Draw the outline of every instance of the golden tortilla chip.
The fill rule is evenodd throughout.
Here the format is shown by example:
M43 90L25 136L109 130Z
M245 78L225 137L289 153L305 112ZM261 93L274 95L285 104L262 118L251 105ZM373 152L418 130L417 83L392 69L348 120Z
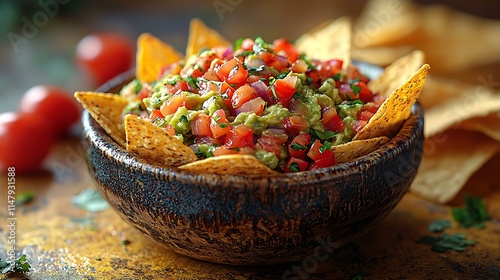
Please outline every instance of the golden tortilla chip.
M94 92L75 92L74 96L90 114L101 126L113 140L117 142L121 147L126 147L125 135L123 126L122 111L128 103L128 101L120 96L115 94Z
M445 203L451 201L467 182L469 178L487 162L500 148L499 144L495 141L477 132L464 131L460 130L448 130L447 132L425 139L424 156L416 177L410 189L414 193L428 200L439 203Z
M299 51L304 52L307 56L311 58L324 60L337 59L343 59L343 69L347 69L351 64L351 51L352 29L352 24L350 18L346 17L341 17L320 29L318 28L313 29L314 31L306 33L296 40L296 45Z
M334 152L336 163L343 163L352 161L359 157L366 155L374 151L389 141L389 138L383 136L369 139L352 141L347 143L332 147L332 151Z
M193 151L178 139L167 134L163 129L144 119L128 114L130 115L125 116L125 122L126 146L128 151L148 160L164 165L171 166L177 166L196 161L197 157Z
M136 77L142 82L146 82L151 83L157 79L161 69L165 66L167 66L182 59L184 57L177 50L168 44L162 41L158 38L148 33L142 33L137 40Z
M477 131L482 133L499 142L500 142L500 112L497 112L484 117L479 117L466 120L460 124L460 128L468 130ZM499 110L500 111L500 107Z
M500 95L494 93L482 86L477 86L465 95L460 95L461 98L454 98L443 104L432 108L426 111L424 116L426 122L424 128L424 134L427 138L447 129L448 128L465 120L475 117L485 116L491 113L500 111Z
M409 54L416 49L412 46L401 46L399 47L385 47L363 48L359 48L353 47L352 52L352 60L360 61L384 67L391 64L398 59Z
M410 76L418 70L424 63L424 52L417 50L405 56L400 58L384 69L383 73L380 76L369 83L368 86L373 92L377 92L384 97L388 97L394 90L404 84Z
M353 41L357 48L365 48L383 46L392 46L406 44L411 44L419 40L419 36L421 21L420 9L411 1L389 0L372 0L367 2L363 10L355 23Z
M229 155L224 155L208 158L180 166L179 168L185 170L193 172L202 173L228 174L233 175L254 175L258 176L265 175L275 175L280 173L278 173L269 168L252 155L234 154Z
M201 20L195 18L191 20L188 41L186 51L186 58L189 58L191 55L199 53L203 49L209 49L218 46L229 46L232 44L226 40L223 36L213 29L206 26Z
M410 116L412 106L417 100L423 86L430 67L428 64L425 64L407 80L404 84L399 87L392 93L388 97L369 121L355 136L353 140L360 140L383 136L391 137L396 134L406 119Z

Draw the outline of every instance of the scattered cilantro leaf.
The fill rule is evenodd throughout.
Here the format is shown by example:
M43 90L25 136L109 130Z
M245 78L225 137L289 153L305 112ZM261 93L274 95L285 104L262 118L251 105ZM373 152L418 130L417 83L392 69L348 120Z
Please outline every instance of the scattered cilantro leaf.
M300 170L299 166L297 162L292 162L289 167L289 170L293 172L299 172Z
M82 191L77 195L72 197L72 203L79 208L85 209L90 212L97 212L105 210L109 208L108 204L102 197L99 192L92 188L87 188Z
M342 76L341 73L338 73L333 76L334 81L340 81Z
M322 153L326 151L327 150L332 150L332 143L328 141L325 141L321 147L319 148L319 152Z
M290 144L291 149L298 151L303 150L308 148L307 146L298 144L299 143L292 142L291 146Z
M299 58L303 60L304 60L304 61L308 67L308 70L316 70L316 66L314 66L306 56L304 53L302 53Z
M187 81L188 85L192 87L193 88L198 88L197 81L197 79L191 76L188 76Z
M295 92L292 97L293 98L298 99L305 103L307 103L307 99L300 93L299 92Z
M449 250L461 251L465 250L467 246L476 244L474 240L466 240L466 236L462 234L454 234L450 235L446 233L439 237L425 236L418 240L417 243L421 243L431 245L431 250L438 252L445 252Z
M253 41L255 42L253 47L253 51L256 53L266 51L270 51L268 48L268 44L262 39L264 38L258 37Z
M254 75L258 75L261 72L265 70L265 65L261 65L258 67L251 67L247 69L249 73L250 74Z
M288 72L281 73L276 76L276 79L283 79L288 76L288 74L292 71L288 71Z
M354 100L352 100L349 105L350 106L354 106L360 104L360 105L364 105L364 102L358 99Z
M182 115L181 117L180 115L179 122L184 123L188 122L188 119L186 115Z
M27 191L19 193L17 197L16 198L15 204L18 205L23 205L28 203L32 201L34 197L34 193L31 191Z
M335 132L331 131L321 131L315 130L311 128L310 131L311 136L315 139L325 140L333 138L336 134ZM314 142L313 140L312 142Z
M352 89L354 94L356 95L359 94L360 90L361 92L361 87L353 84L350 84L350 88Z
M125 246L129 245L131 242L130 240L126 239L125 239L121 241L121 244Z
M444 231L444 230L452 227L451 221L447 219L443 220L437 220L432 223L428 226L428 230L432 232L440 232Z
M237 50L241 48L241 46L242 42L246 39L242 37L242 38L237 39L235 42L234 46L234 50Z
M15 272L22 273L29 272L31 267L31 266L26 259L26 255L23 255L17 258L16 258L12 261L8 260L4 260L0 259L0 268L1 274L2 274L17 273Z
M462 227L469 228L469 227L484 228L485 222L490 218L486 210L485 204L482 198L468 195L465 195L465 206L461 208L452 208L452 215L454 220L459 223Z

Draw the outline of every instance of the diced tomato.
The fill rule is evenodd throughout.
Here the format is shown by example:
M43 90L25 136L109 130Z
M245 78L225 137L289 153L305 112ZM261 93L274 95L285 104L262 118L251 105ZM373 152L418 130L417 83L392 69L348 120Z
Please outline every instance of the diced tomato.
M256 75L249 75L247 78L246 83L249 84L260 81L261 77Z
M297 76L288 76L283 79L277 79L274 84L275 91L280 103L284 106L286 107L294 94L296 92L295 87L297 80Z
M231 128L229 122L226 117L225 111L223 109L219 109L213 113L210 124L210 128L212 132L213 136L213 137L218 138L225 135L229 133Z
M241 43L241 50L246 51L252 51L253 49L254 44L255 44L254 40L250 38L245 38Z
M357 80L363 82L367 84L370 80L370 79L362 74L361 73L357 67L350 67L348 68L347 77L349 81Z
M161 67L159 74L157 78L158 80L162 78L168 74L174 74L172 75L179 74L182 68L180 67L179 63L172 63L172 64Z
M335 158L334 154L332 150L327 148L323 148L322 149L323 145L319 140L316 140L312 145L308 153L307 152L307 156L313 160L316 167L319 168L327 167L332 166L335 164Z
M193 121L191 125L192 133L193 135L200 136L207 136L212 137L213 135L210 126L211 120L210 122L210 117L206 114L202 113L197 116Z
M253 154L254 149L250 147L232 148L229 147L225 145L220 146L216 147L215 147L212 152L213 155L216 156L232 154Z
M153 110L149 117L150 120L155 120L157 118L164 118L164 117L160 110L156 109L154 110Z
M296 115L288 117L284 119L284 127L287 132L293 135L295 135L302 131L307 131L309 128L309 126L306 119L300 116Z
M184 92L180 92L175 94L168 99L161 105L160 109L161 113L165 116L175 113L179 107L181 107L185 105L186 93Z
M309 147L311 143L311 135L308 133L304 133L296 136L294 138L289 145L288 148L289 155L292 157L299 158L304 158L309 149Z
M167 126L162 127L162 128L168 135L173 136L176 134L175 130L173 126L169 124L165 125Z
M352 126L352 128L356 134L358 132L368 123L368 121L362 120L357 120Z
M275 60L275 55L267 51L264 51L259 53L259 57L263 60L266 65L270 66Z
M271 129L267 129L269 130L264 131L261 136L257 141L261 146L262 149L268 152L272 152L273 153L278 157L280 157L281 152L281 148L280 147L288 140L288 136L285 133L285 131L275 131Z
M169 91L172 95L173 94L179 93L183 91L187 91L189 88L187 82L183 81L179 81L174 85L167 85L168 93Z
M287 173L298 172L307 170L309 165L309 162L305 161L305 160L293 157L291 157L288 162L285 168L284 172Z
M237 109L241 107L242 105L251 100L258 97L258 96L255 91L250 85L246 84L236 89L236 91L232 94L231 103L231 107Z
M334 131L335 132L340 132L344 130L345 126L342 120L338 115L335 109L336 108L326 107L322 109L322 117L321 121L326 130Z
M221 81L225 81L230 84L235 84L240 86L244 84L248 75L248 71L244 68L242 63L240 63L235 57L225 63L219 68L214 69Z
M288 58L288 61L291 63L295 62L300 56L300 53L294 45L289 42L284 38L279 38L281 39L277 39L273 42L274 50L277 53L281 51L285 52Z
M303 60L300 59L293 62L292 67L292 71L295 73L306 73L307 69L308 71L308 66L306 62Z
M316 86L320 86L326 79L332 77L341 72L343 63L343 60L333 59L326 61L318 61L314 60L310 63L315 66L315 69L309 72L309 77L312 78L313 82Z
M207 80L214 81L220 81L219 78L219 77L215 71L216 70L210 69L206 71L202 77Z
M365 121L369 121L370 119L374 114L372 112L368 111L367 111L362 110L357 113L357 120Z
M254 146L253 139L253 134L252 129L242 124L241 124L231 128L230 132L227 135L225 139L225 145L231 148L239 148L247 146L252 147Z
M148 86L143 85L141 89L137 95L137 97L140 101L141 100L149 96L151 90L152 89Z
M367 103L373 101L374 95L370 89L369 90L365 82L358 81L360 82L354 82L354 86L360 87L360 90L358 94L358 98L365 103Z
M261 116L266 103L261 97L257 97L245 103L239 108L236 111L237 115L243 112L253 112L257 115Z

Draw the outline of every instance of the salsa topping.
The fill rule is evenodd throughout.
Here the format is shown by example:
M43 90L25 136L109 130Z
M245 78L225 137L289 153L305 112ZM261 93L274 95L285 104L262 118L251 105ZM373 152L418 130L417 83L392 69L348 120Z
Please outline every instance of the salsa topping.
M129 101L122 114L135 114L159 126L168 134L175 137L191 148L199 159L230 154L250 154L272 169L283 172L296 172L332 166L336 163L332 147L351 141L377 111L384 98L371 91L367 86L369 79L352 66L342 71L343 61L339 59L322 60L312 59L299 52L296 47L285 39L278 39L269 44L259 37L255 39L246 38L237 40L233 46L206 49L183 60L162 67L156 81L149 83L134 80L121 90L120 95Z

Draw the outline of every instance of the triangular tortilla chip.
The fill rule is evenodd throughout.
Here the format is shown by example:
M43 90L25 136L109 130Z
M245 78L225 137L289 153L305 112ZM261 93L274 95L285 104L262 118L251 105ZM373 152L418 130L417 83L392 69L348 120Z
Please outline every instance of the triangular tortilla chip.
M383 73L380 76L369 83L368 86L372 91L386 97L390 94L397 88L404 84L410 76L414 73L424 64L425 60L424 54L421 50L416 50L405 56L400 58L385 68Z
M335 156L336 163L343 163L352 161L360 157L368 154L374 151L389 141L389 138L382 136L383 137L369 138L371 139L351 141L347 143L332 147L332 150Z
M171 166L177 166L192 162L197 160L197 157L193 151L178 139L169 135L161 128L146 120L130 114L125 117L125 121L126 147L129 152L134 153L147 160L164 165Z
M191 55L199 53L203 49L209 49L218 46L229 46L232 44L226 40L223 36L213 29L206 26L201 20L195 18L190 21L190 27L188 41L186 51L186 58L189 58Z
M495 141L477 132L457 130L449 130L444 133L426 139L424 155L416 177L410 189L414 193L428 200L439 203L445 203L451 201L467 182L469 178L487 162L500 148L499 144Z
M360 140L383 136L391 137L395 135L406 119L410 116L412 107L417 100L423 86L430 67L428 64L425 64L409 79L392 93L388 97L369 121L355 136L352 140Z
M127 100L116 94L93 92L75 92L74 96L90 114L101 126L113 140L117 142L121 147L126 147L126 144L122 116L122 111L128 103Z
M296 45L299 51L304 52L308 57L322 60L339 59L343 59L343 69L347 69L351 64L351 51L352 29L352 23L349 17L341 17L320 29L317 27L310 32L304 34L296 40Z
M258 176L265 175L273 175L280 174L269 168L252 155L235 154L233 155L224 155L208 158L187 164L179 167L181 169L193 172L202 173L228 174L233 175L254 175Z
M500 142L500 108L499 112L490 114L488 116L482 117L473 118L466 120L460 124L460 128L473 131L478 131L482 133L499 142Z
M180 53L173 47L154 36L148 33L142 33L137 40L136 77L142 82L146 82L150 83L158 79L158 76L162 67L167 66L182 59L183 57L181 53Z

